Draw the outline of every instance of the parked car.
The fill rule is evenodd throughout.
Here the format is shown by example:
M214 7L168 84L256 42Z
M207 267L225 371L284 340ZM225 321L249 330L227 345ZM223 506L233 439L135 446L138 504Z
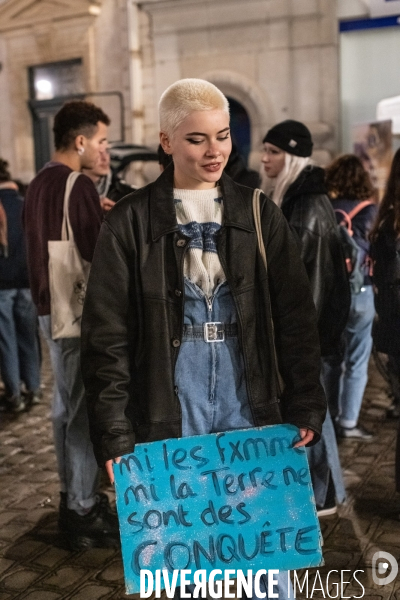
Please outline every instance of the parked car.
M111 168L114 174L122 181L135 188L141 187L155 180L160 173L157 152L151 148L146 146L124 143L111 144L110 150Z

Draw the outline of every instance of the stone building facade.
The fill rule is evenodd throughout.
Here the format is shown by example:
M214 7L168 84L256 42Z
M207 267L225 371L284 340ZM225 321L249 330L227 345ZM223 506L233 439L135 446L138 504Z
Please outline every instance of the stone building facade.
M35 131L33 125L33 103L38 116L46 113L39 102L33 102L35 91L32 87L32 68L55 63L59 66L74 60L80 62L83 83L80 92L88 95L108 92L110 96L92 96L107 109L122 131L125 141L155 146L158 142L157 103L162 91L175 80L184 77L201 77L213 82L227 95L242 106L249 118L251 146L250 162L256 166L263 135L272 124L287 118L299 119L309 126L314 136L317 162L324 163L338 150L339 110L337 0L202 0L64 0L0 0L0 155L8 159L16 177L28 182L35 173ZM123 102L122 110L116 102L111 92L118 92Z

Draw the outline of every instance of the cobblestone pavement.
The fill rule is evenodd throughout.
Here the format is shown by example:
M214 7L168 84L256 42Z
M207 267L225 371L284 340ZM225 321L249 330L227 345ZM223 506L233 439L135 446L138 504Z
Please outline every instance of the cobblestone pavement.
M118 550L94 549L71 554L57 528L57 516L59 492L50 421L50 409L52 378L48 358L45 352L43 369L44 397L42 403L29 412L18 415L0 414L0 600L103 600L125 598L121 557ZM398 559L400 555L400 521L396 520L400 510L400 500L396 496L394 486L394 453L397 422L385 418L385 410L390 402L386 393L384 381L371 362L370 377L362 414L362 423L373 430L377 436L371 444L347 440L341 443L340 451L349 498L338 514L321 519L324 542L325 566L318 570L324 586L323 594L315 569L309 571L309 588L308 597L321 598L326 596L326 574L331 570L348 570L343 578L346 582L357 568L362 571L356 575L365 588L364 597L374 600L400 600L400 578L385 586L375 585L372 578L372 555L378 550L389 552ZM362 596L362 588L354 582L344 585L342 597ZM335 578L331 582L331 597L337 597ZM112 499L113 490L104 483L106 491ZM298 597L307 596L304 590Z

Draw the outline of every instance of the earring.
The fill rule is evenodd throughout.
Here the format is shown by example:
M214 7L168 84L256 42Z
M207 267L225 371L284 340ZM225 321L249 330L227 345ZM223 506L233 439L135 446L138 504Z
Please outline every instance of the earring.
M84 148L83 147L79 147L77 151L79 155L83 155L84 151Z

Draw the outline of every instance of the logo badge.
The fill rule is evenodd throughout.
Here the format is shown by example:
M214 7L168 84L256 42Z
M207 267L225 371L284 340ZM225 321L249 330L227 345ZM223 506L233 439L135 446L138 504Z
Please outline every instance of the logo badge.
M398 571L398 565L397 561L394 556L389 553L382 551L378 551L373 555L372 564L372 575L374 583L378 585L386 585L392 582L397 577ZM389 572L389 566L391 569ZM383 578L382 576L386 574Z

